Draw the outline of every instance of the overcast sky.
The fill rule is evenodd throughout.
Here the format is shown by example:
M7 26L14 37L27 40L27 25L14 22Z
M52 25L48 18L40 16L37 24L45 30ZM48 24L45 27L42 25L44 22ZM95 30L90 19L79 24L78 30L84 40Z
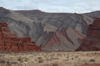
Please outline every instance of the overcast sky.
M99 10L100 12L100 0L0 0L0 7L3 7L7 9L14 10L32 10L37 9L47 12L61 12L72 13L76 12L77 13L83 13Z

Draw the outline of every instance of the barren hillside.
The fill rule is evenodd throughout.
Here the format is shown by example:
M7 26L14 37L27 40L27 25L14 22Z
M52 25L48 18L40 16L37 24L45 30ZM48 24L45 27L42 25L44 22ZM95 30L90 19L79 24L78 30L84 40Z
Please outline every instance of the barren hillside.
M33 39L30 41L33 41L37 43L39 45L46 51L73 51L80 46L81 43L83 38L85 37L87 29L89 24L93 23L93 21L95 18L89 16L84 14L70 13L49 13L43 12L39 10L22 11L16 11L8 10L4 8L0 7L0 22L5 22L9 25L8 26L7 28L15 34L20 37L30 37ZM66 49L67 48L69 49Z

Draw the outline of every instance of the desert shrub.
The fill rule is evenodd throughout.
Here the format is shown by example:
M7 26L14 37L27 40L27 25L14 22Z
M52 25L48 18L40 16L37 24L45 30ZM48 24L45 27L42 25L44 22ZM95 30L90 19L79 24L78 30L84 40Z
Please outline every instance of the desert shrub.
M8 60L7 63L6 61L7 65L11 65L11 64Z
M75 56L75 58L78 58L78 56Z
M0 55L0 57L4 57L4 55Z
M63 60L66 61L68 61L68 59Z
M73 60L75 58L70 58Z
M45 61L43 59L39 59L38 62L39 63L43 63Z
M50 58L53 60L58 60L60 58Z
M11 64L17 64L19 62L11 62Z
M24 59L22 57L17 57L19 58L16 60L21 61Z
M90 63L85 62L84 65L88 65Z
M93 53L96 54L98 53Z
M37 61L37 59L34 60Z
M30 58L25 58L26 63L29 59Z
M52 66L59 66L57 63L53 63Z
M38 59L42 59L42 57L38 57Z
M3 64L7 62L4 61L6 60L0 59L0 63L4 63Z
M23 61L20 61L20 63L23 63Z
M95 62L95 59L90 59L89 62Z
M69 56L65 57L68 58L69 58Z

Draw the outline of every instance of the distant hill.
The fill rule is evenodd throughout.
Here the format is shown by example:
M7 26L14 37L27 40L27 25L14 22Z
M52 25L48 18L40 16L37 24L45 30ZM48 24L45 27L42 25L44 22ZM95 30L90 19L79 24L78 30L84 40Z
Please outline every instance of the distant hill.
M85 15L96 18L100 18L100 11L93 11L95 12L85 13Z
M49 13L43 12L39 10L31 10L29 11L17 11L15 12L21 13L25 16L30 18L34 20L34 18L37 18L40 22L44 22L54 26L58 28L62 28L67 26L72 28L73 29L74 29L79 32L85 35L86 35L86 32L88 25L92 23L94 19L94 18L81 14L73 13Z
M85 37L88 26L88 25L92 23L95 18L92 17L86 14L69 13L49 13L43 12L39 10L34 10L24 11L26 10L16 11L8 10L4 8L0 7L0 22L6 22L8 25L8 29L18 36L21 37L31 37L33 42L34 40L36 43L37 44L41 46L43 48L41 49L52 51L73 51L80 46L80 42L81 43L83 38Z

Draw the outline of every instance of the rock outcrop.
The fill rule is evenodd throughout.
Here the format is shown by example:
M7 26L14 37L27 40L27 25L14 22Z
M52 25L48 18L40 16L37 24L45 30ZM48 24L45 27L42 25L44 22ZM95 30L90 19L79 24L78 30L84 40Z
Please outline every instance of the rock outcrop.
M81 45L76 51L82 50L83 51L96 51L100 50L100 18L98 18L94 20L93 24L90 24L87 31L87 37L84 38L82 44Z
M7 29L7 23L1 22L0 23L0 51L13 52L25 52L38 51L42 51L41 47L37 45L33 42L31 42L31 38L30 37L20 38L18 37Z

